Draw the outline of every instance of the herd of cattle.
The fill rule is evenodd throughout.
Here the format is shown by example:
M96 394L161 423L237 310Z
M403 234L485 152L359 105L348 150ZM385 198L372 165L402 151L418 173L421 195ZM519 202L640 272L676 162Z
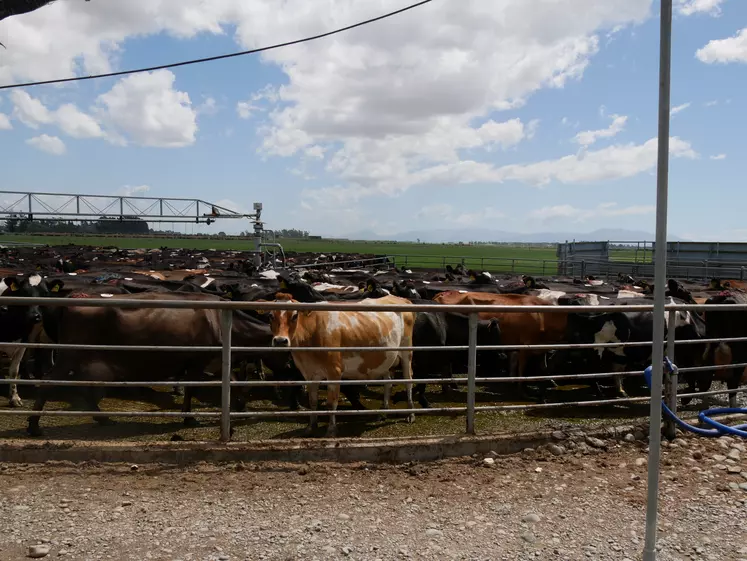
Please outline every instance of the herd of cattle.
M488 273L467 270L461 265L434 272L400 270L385 263L366 269L363 255L358 269L348 256L290 256L285 268L257 271L246 253L229 251L137 250L55 247L39 249L0 249L0 297L116 298L125 300L260 301L332 302L340 311L285 311L233 310L232 347L267 347L267 353L233 352L233 376L238 380L250 375L247 365L255 365L254 374L280 380L308 380L308 407L317 410L319 381L349 379L369 380L446 378L467 372L467 350L436 350L425 347L466 346L469 340L469 315L438 311L345 311L349 302L373 304L496 305L521 307L539 305L620 305L620 312L481 312L477 321L478 346L629 343L652 341L653 312L625 311L627 304L651 304L652 287L644 281L622 276L612 283L592 278L574 279L495 278ZM179 352L3 348L10 358L9 379L17 379L22 369L32 378L95 381L193 381L220 372L220 355L189 348L222 345L221 311L212 310L23 305L0 306L0 341L92 345L162 345L187 347ZM488 390L542 398L568 374L609 373L609 377L584 380L602 396L612 385L617 396L644 389L642 377L621 374L645 369L651 362L651 345L547 350L477 350L477 373ZM689 391L707 391L715 379L724 380L731 391L743 381L744 368L731 365L747 362L747 342L699 342L703 340L747 337L747 311L676 312L673 326L665 316L666 330L674 329L676 339L694 342L676 346L677 366L715 366L711 371L682 374ZM707 285L684 285L670 279L666 291L668 303L746 304L747 294L739 282L714 280ZM384 384L383 409L406 396L409 409L431 407L424 384L406 384L405 392L391 396L391 384ZM336 411L341 391L355 409L362 409L360 385L327 384L326 406ZM75 389L91 411L97 411L104 390L100 386ZM275 396L298 410L304 393L301 386L289 386ZM36 412L60 390L45 384L34 389ZM377 347L382 351L314 352L293 349L308 347ZM551 382L535 384L500 382L507 375L519 378L532 375L552 376ZM10 407L23 406L15 384L10 384ZM183 412L191 412L192 386L184 387ZM40 436L39 415L31 415L27 432ZM246 395L235 390L231 407L244 408ZM335 433L335 414L329 413L328 434ZM310 415L309 430L316 429L316 415ZM98 423L109 423L108 418L97 416ZM345 260L345 268L333 264ZM410 346L414 351L395 349Z

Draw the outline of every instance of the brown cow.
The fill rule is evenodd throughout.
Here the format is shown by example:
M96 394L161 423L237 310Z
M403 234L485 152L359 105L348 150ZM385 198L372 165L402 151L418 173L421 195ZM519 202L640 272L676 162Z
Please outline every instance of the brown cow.
M501 326L501 337L503 345L528 345L551 344L566 340L567 320L567 313L509 312L483 312L479 314L480 319L498 319ZM544 306L548 306L547 302L536 296L517 294L502 294L450 291L446 291L437 295L433 300L442 304L459 305ZM518 376L524 376L529 355L533 353L545 354L545 351L538 351L518 350Z
M312 410L317 410L319 381L348 379L369 380L390 378L392 368L400 364L406 380L412 380L412 351L340 352L294 352L293 347L391 347L412 346L413 329L415 318L415 312L308 311L276 311L271 314L272 346L290 348L294 362L306 380L318 382L309 385L309 405ZM340 385L327 383L327 404L329 410L335 411L338 405ZM393 296L387 296L382 298L361 300L360 304L410 304L408 300ZM334 436L336 429L336 419L333 412L329 417L327 436ZM385 384L383 409L389 409L391 384ZM313 432L318 426L317 414L311 414L307 432ZM413 410L412 384L407 384L408 407ZM414 414L409 414L407 422L414 422Z
M176 352L131 351L108 351L60 349L53 369L45 379L66 379L71 371L75 379L97 381L136 381L198 378L219 353L189 351L189 347L206 346L221 346L222 334L219 310L168 309L148 308L135 309L90 307L70 307L45 310L43 327L53 341L63 344L113 345L185 346L187 350ZM268 346L271 341L270 327L242 311L233 311L232 343L237 346ZM200 293L141 293L115 296L123 300L167 300L220 301L221 297ZM99 411L98 402L104 393L92 387L81 392L92 411ZM41 386L33 410L41 411L53 390L47 386ZM40 435L39 416L29 416L28 432L32 435ZM191 387L186 387L182 412L191 412ZM99 423L110 422L104 417L96 417ZM185 424L194 423L194 418L186 417Z

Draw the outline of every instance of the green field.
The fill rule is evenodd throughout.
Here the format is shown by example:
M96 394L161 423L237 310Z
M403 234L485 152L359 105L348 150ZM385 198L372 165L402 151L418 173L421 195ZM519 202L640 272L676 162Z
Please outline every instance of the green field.
M280 240L286 252L371 254L391 256L396 265L417 269L441 269L447 264L463 263L465 267L504 273L553 274L557 269L555 247L535 246L528 244L465 245L453 244L427 244L374 241L284 239ZM15 242L61 245L115 246L125 248L160 248L158 247L228 250L249 250L252 246L252 240L231 238L226 239L95 236L65 236L23 235L0 235L0 243ZM643 252L636 253L633 249L612 249L611 259L617 261L634 261L643 262ZM650 250L646 257L646 262L650 262Z

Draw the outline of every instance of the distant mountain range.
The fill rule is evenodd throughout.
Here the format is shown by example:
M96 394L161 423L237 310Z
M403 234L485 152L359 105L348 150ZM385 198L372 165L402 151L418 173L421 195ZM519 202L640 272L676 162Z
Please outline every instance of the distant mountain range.
M559 243L567 241L627 241L631 242L646 241L651 242L655 240L655 235L649 232L621 229L601 229L586 233L559 232L517 233L497 230L474 228L455 229L417 230L385 235L380 235L370 231L361 231L348 234L346 238L352 240L414 242L418 240L424 243L452 243L476 241L485 242L526 243ZM667 241L688 241L679 237L670 235Z

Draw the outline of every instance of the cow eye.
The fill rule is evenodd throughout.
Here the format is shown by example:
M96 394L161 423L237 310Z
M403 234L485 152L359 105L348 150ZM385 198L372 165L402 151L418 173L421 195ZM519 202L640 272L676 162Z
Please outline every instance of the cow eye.
M294 322L296 322L298 318L298 312L296 311L294 311L291 317L291 321Z

